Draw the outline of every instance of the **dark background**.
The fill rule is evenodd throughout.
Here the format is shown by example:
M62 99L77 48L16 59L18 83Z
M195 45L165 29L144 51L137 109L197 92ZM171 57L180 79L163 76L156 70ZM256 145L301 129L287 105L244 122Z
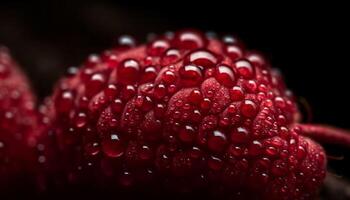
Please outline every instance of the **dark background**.
M226 2L220 1L198 1L194 2L173 0L169 1L155 2L146 1L142 3L134 1L50 1L36 2L6 1L2 0L0 4L0 43L9 47L17 60L28 74L38 95L42 98L50 94L52 86L65 71L67 67L77 65L90 53L97 53L111 46L118 36L125 34L133 35L139 42L145 41L147 34L151 32L157 33L191 27L206 31L214 31L221 34L233 33L243 40L249 48L258 50L266 54L273 66L280 69L284 75L288 86L300 97L305 98L312 110L312 121L316 123L325 123L344 128L350 129L349 78L348 68L350 68L349 33L348 29L350 17L345 5L325 3L262 3L235 1ZM350 177L349 150L331 146L326 146L327 153L332 156L344 156L343 160L330 160L330 171L340 176Z

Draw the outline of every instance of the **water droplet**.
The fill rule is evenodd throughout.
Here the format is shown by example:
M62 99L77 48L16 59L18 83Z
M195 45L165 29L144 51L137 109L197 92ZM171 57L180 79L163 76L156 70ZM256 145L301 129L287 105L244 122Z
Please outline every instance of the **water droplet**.
M96 73L92 75L86 85L85 90L86 95L90 97L96 94L102 90L105 85L105 84L107 81L105 75L101 73Z
M152 155L153 153L150 147L146 145L142 145L142 146L139 152L139 158L142 160L149 160L151 159L153 155Z
M157 84L154 90L153 96L157 99L162 99L166 94L167 90L164 84L159 84L158 86Z
M243 147L240 146L230 145L229 149L228 147L228 152L231 156L236 157L240 157L244 154L244 150L245 151Z
M298 148L296 154L296 158L300 160L303 160L304 159L306 155L306 151L304 147L302 146L298 146Z
M243 50L237 45L228 45L224 47L224 50L227 56L233 61L234 61L241 58L243 55Z
M179 73L181 80L182 85L186 87L190 87L195 86L200 84L202 80L202 73L200 68L194 65L185 65L179 69Z
M147 48L147 53L151 56L161 56L170 46L169 42L167 40L163 39L157 39L150 43Z
M173 64L179 60L181 55L179 50L177 49L168 49L164 54L161 59L161 61L160 61L162 66L166 66L172 64Z
M74 121L77 128L81 128L85 126L87 123L87 115L83 112L79 112L75 117Z
M263 151L263 146L259 141L255 140L253 141L251 141L253 142L249 145L248 150L249 155L253 156L257 156L261 154Z
M123 84L131 84L135 83L138 79L140 70L139 62L133 59L127 59L122 62L117 69L117 81Z
M236 44L236 45L240 43L240 42L235 36L229 35L227 35L222 38L222 42L226 44Z
M224 133L218 130L214 130L211 134L210 133L207 142L208 140L208 148L213 151L217 152L221 152L226 146L227 141L226 136Z
M200 158L202 156L202 152L200 148L193 146L191 150L190 151L190 157L196 159Z
M223 165L223 161L219 158L214 156L210 156L208 159L208 167L213 170L216 171L217 171L221 169Z
M234 86L234 87L230 89L230 96L232 101L239 101L243 100L245 95L244 96L244 92L243 89L239 86Z
M192 122L199 123L201 120L202 119L202 115L200 111L198 110L194 110L191 116L191 118Z
M180 130L179 135L179 139L184 142L189 143L193 141L195 136L196 131L195 130L192 126L188 125L185 126Z
M205 68L211 68L215 66L217 64L218 60L214 54L214 53L211 52L207 50L197 50L188 54L184 59L184 63L187 64L194 64L198 66L201 66Z
M124 104L123 106L122 100L117 98L117 100L116 98L113 102L112 100L111 107L113 112L117 114L121 113L123 110Z
M205 112L206 111L208 111L211 107L211 100L208 98L204 98L201 102L200 106L201 110Z
M267 147L265 151L267 156L273 157L277 155L278 154L278 150L274 147L270 146L268 147Z
M243 85L245 90L249 93L256 93L257 87L258 87L256 81L254 80L250 80L245 82L244 83Z
M235 143L245 143L249 138L249 132L246 128L242 127L240 127L236 128L236 129L232 131L231 136L231 141Z
M163 117L166 110L166 107L162 104L158 104L155 106L154 113L155 117L159 119Z
M279 108L283 108L282 109L286 107L286 103L284 99L281 97L275 97L274 101L276 106Z
M235 75L231 68L228 66L224 64L221 64L217 66L215 76L216 80L223 85L227 87L232 87L235 83L236 80Z
M169 94L170 95L174 94L177 90L177 86L174 84L172 84L168 86L167 89L169 90L167 90Z
M103 151L107 156L116 158L122 156L124 153L124 145L118 134L113 133L108 136L108 137L103 139L102 142L102 147Z
M91 142L91 143L86 144L84 148L85 149L85 153L90 156L94 156L98 154L100 152L100 148L99 143L95 142Z
M117 86L114 84L109 84L105 90L104 91L106 97L110 100L114 99L118 94L119 92Z
M133 185L134 179L131 173L130 172L125 170L126 171L123 171L119 178L119 182L121 186L125 187L129 187Z
M142 75L141 82L144 83L150 82L154 81L157 76L157 71L155 67L153 66L148 66L144 68Z
M162 79L165 83L171 85L169 84L173 84L176 80L176 76L174 72L169 70L165 71L162 75Z
M266 63L265 59L261 55L257 53L251 52L246 55L246 59L250 61L256 69L257 68L264 68L266 64Z
M135 46L136 46L136 42L134 38L128 35L122 35L124 36L120 36L117 41L117 45L118 45L117 49L126 49L131 48Z
M85 62L84 66L88 68L92 68L94 67L101 62L101 60L99 56L95 54L91 54L87 59Z
M202 98L202 93L197 89L193 89L195 90L192 90L188 97L188 101L192 104L197 105L201 103L203 96Z
M257 105L252 101L250 100L243 100L245 101L241 104L241 108L240 108L242 115L244 115L246 117L250 118L255 117L258 111Z
M74 103L74 95L72 91L66 90L67 91L63 91L58 97L56 103L56 110L61 113L67 113L71 111Z
M246 79L250 79L254 77L254 69L252 65L249 61L245 60L237 60L234 65L237 70L238 74L244 78Z
M121 94L121 98L126 101L130 99L136 94L136 90L134 86L132 85L127 85L122 89Z
M203 35L199 32L192 30L184 30L186 31L181 31L176 33L173 40L174 46L178 47L176 48L187 49L193 49L200 48L206 46L207 42L207 41Z

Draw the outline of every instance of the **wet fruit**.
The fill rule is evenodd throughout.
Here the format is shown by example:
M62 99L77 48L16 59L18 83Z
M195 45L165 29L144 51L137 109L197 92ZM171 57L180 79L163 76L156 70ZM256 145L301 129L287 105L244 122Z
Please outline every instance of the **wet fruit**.
M40 132L38 126L38 116L35 108L36 100L31 90L29 83L24 75L19 69L16 63L12 58L6 48L1 46L0 49L0 191L11 190L26 182L32 172L33 167L32 163L36 163L34 151L37 136Z

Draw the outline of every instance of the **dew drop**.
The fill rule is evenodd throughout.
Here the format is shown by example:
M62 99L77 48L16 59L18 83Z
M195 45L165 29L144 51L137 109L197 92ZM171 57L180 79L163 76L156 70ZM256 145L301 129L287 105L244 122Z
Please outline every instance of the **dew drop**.
M259 141L255 140L249 145L248 150L248 154L252 156L257 156L261 154L262 152L263 154L263 146Z
M133 59L127 59L120 63L120 64L118 68L117 69L117 81L123 84L131 84L135 83L138 79L140 70L139 62Z
M155 117L159 119L163 117L166 110L166 107L162 104L157 104L154 109L154 113Z
M166 66L172 64L173 64L179 60L181 55L179 50L177 49L168 49L161 58L161 62L160 60L162 66Z
M117 157L121 157L124 153L124 145L118 134L112 133L106 138L102 140L102 147L103 151L107 156L117 158Z
M118 49L126 49L134 47L136 44L136 42L134 38L128 35L122 35L124 36L120 36L117 41Z
M224 64L221 64L217 66L215 76L216 80L223 85L227 87L232 87L235 83L236 80L235 75L231 68L228 66Z
M87 115L83 112L79 112L75 117L74 121L77 128L81 128L85 126L87 123Z
M114 84L109 84L105 90L104 91L106 97L110 100L114 99L117 95L119 91L118 90L117 86Z
M96 73L92 75L87 83L85 90L87 96L91 96L90 97L96 94L102 90L105 85L106 81L107 81L105 75L101 73Z
M146 145L142 145L142 146L139 152L139 158L142 160L150 160L152 157L152 151L150 147Z
M66 90L67 91L63 91L58 97L56 103L56 109L61 113L67 113L71 111L74 103L74 95L72 91Z
M201 102L200 106L201 110L205 112L206 111L208 111L211 107L211 100L208 98L204 98Z
M297 159L302 160L306 157L306 151L304 147L302 146L298 146L298 148L296 154Z
M249 53L246 55L246 59L250 61L256 69L257 68L264 68L266 64L266 62L263 57L259 54L252 52L253 53Z
M176 80L176 76L174 72L169 70L165 71L162 75L162 79L165 83L171 85L169 84L173 84Z
M235 143L244 143L248 140L249 136L249 131L245 128L243 127L240 127L236 128L236 129L232 131L231 136L231 141Z
M158 39L156 40L155 40L148 45L147 50L148 55L153 56L161 56L170 46L169 42L167 40L163 39Z
M124 100L128 100L132 98L136 93L136 90L134 86L132 85L127 85L122 89L121 94L121 98Z
M194 65L185 65L179 69L179 73L181 80L182 85L186 87L191 87L196 86L200 84L202 80L202 73L200 68Z
M234 61L241 58L243 56L243 52L242 48L237 45L228 45L224 47L224 50L227 56L233 61Z
M239 101L243 100L245 95L244 96L244 92L243 89L239 86L233 86L235 87L231 88L229 92L230 92L230 97L232 101Z
M208 165L209 169L216 171L220 170L221 169L223 165L223 161L219 158L215 156L210 156L208 159Z
M118 98L116 99L113 101L112 100L111 107L113 112L117 114L121 113L123 109L123 104L121 99Z
M217 64L218 60L215 55L211 52L207 50L197 50L188 54L184 59L184 63L187 64L194 64L198 66L201 66L205 68L211 68L215 66Z
M94 67L101 62L101 60L99 56L95 54L91 54L87 59L84 64L85 66L85 67L89 68L93 68Z
M148 66L143 69L143 71L141 81L143 83L151 82L154 81L157 76L157 71L155 67L153 66Z
M192 90L188 97L188 101L193 104L196 105L200 104L201 101L203 97L202 98L202 93L199 91L201 90L195 89L193 90Z
M176 48L187 49L193 49L200 48L206 46L207 42L207 41L203 35L199 32L191 30L184 30L186 31L181 31L176 33L173 40L174 46L178 47Z
M250 100L243 100L245 101L241 104L241 108L240 108L242 115L244 115L246 117L250 118L255 117L258 111L257 105L252 101Z
M180 130L179 135L179 139L184 142L189 143L193 141L195 136L195 130L192 126L188 125L185 126Z
M238 74L244 78L246 79L250 79L254 77L254 68L250 62L246 60L237 60L234 65L237 70Z
M213 151L216 152L221 152L226 146L227 141L226 136L224 133L218 130L214 130L209 136L207 142L208 140L208 148Z
M129 187L133 185L134 179L134 178L130 172L126 170L124 171L123 171L119 178L119 182L121 186L125 187Z
M99 143L95 142L91 142L93 143L89 143L85 145L84 150L85 148L85 153L89 156L93 156L97 155L100 151L100 148Z

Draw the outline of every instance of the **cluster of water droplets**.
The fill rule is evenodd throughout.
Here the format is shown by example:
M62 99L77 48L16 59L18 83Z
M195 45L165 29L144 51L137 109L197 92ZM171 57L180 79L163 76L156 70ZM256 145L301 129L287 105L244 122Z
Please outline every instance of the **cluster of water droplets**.
M310 182L295 176L303 175L295 173L308 154L308 142L301 142L296 130L291 130L290 125L297 120L298 112L292 95L285 87L279 73L271 68L260 54L247 51L236 38L229 36L218 39L210 39L201 33L189 30L154 38L145 46L135 47L135 41L129 37L119 38L120 45L99 55L91 55L79 70L69 69L67 78L61 81L53 97L56 112L55 133L60 147L70 166L68 172L69 180L76 181L79 174L85 174L84 170L98 169L106 178L116 180L117 184L127 187L141 183L155 182L160 179L166 186L177 190L184 191L189 188L212 187L233 194L232 188L238 191L254 189L260 193L277 191L278 195L288 194L303 195L302 188L293 188L299 180ZM323 177L315 177L315 184ZM323 158L319 158L321 167ZM320 166L313 166L315 171Z

